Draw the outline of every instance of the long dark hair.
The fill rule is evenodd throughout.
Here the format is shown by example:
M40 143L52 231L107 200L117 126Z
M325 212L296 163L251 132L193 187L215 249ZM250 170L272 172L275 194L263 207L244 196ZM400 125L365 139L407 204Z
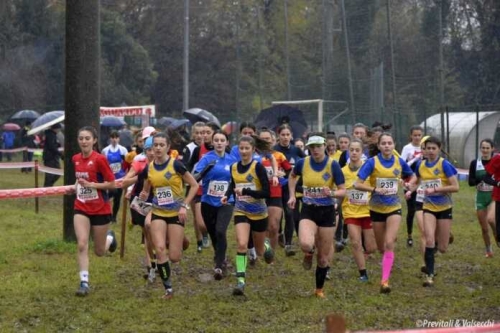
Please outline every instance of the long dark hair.
M99 137L98 136L97 131L94 127L90 126L84 126L78 130L78 135L83 131L87 131L91 133L94 140L95 138L96 142L93 145L93 150L99 153L100 153L99 141Z
M245 142L247 142L253 147L260 153L267 153L271 151L271 143L268 142L263 140L259 137L255 135L251 135L253 136L244 136L239 139L238 143Z

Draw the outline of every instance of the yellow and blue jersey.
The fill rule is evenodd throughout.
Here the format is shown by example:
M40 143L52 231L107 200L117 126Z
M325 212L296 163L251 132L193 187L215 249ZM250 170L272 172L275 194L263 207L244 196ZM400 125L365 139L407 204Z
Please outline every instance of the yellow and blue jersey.
M379 154L367 160L358 173L358 178L364 181L368 179L371 186L386 189L388 192L384 195L377 193L373 193L369 202L370 210L383 214L392 212L401 208L400 200L398 195L399 181L403 178L413 175L413 171L402 158L393 155L388 159L384 159L380 153Z
M427 160L420 161L416 168L418 177L423 188L440 187L449 185L449 178L457 175L457 169L448 161L440 157L436 161L430 162ZM423 209L435 212L440 212L448 209L452 207L452 202L451 193L438 193L430 195L425 195L423 203Z
M304 204L320 206L329 206L334 205L334 198L324 193L323 188L326 187L332 189L336 186L345 184L344 177L340 168L339 164L330 157L326 156L322 162L317 163L309 156L295 163L294 172L295 175L301 176L303 185L303 197L302 199Z
M234 216L245 216L252 220L258 220L266 218L268 215L266 203L264 198L257 199L249 195L240 195L242 196L235 195L235 203ZM257 161L253 160L245 172L239 172L238 167L238 163L234 163L231 167L231 176L235 186L235 188L248 189L255 191L261 191L263 187L259 177L257 174L256 167L258 163ZM259 164L264 170L264 177L268 177L265 173L265 169Z
M352 171L348 164L341 169L343 173L345 179L346 195L342 202L342 214L344 218L361 218L370 216L369 208L368 204L371 197L370 192L357 190L354 188L354 184L358 178L358 170Z
M145 177L149 182L153 189L153 206L152 213L159 216L166 217L174 217L178 215L178 212L184 200L183 181L182 177L186 171L185 166L179 161L170 158L164 163L159 165L151 162L148 167L144 169Z

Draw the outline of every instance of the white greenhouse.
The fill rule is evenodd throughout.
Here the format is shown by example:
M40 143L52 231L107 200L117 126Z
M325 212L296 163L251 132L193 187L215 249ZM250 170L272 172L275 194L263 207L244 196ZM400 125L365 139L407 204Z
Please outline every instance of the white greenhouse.
M496 111L482 111L480 112L450 112L444 115L444 130L445 136L444 149L449 153L450 161L454 162L456 166L463 168L468 169L471 161L477 158L478 152L479 142L483 139L489 138L493 140L499 124L500 118L500 112ZM441 114L435 114L420 124L425 130L427 135L432 135L441 139ZM449 147L446 147L447 137L447 131L449 136ZM479 135L476 134L479 129Z

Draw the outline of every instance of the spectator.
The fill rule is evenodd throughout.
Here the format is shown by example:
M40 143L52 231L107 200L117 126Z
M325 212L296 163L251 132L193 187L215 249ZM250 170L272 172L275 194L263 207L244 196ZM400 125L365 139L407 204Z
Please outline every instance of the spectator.
M15 136L14 132L10 131L6 131L2 134L3 148L4 149L13 149L14 145ZM7 151L6 156L8 161L11 161L12 159L12 153L8 152ZM2 161L1 155L0 157L0 161Z
M48 167L60 169L60 162L61 154L59 150L60 145L57 138L58 132L62 131L61 130L61 124L57 123L59 124L52 125L51 128L45 131L45 142L43 150L43 157L44 165ZM47 173L45 175L44 187L50 187L57 181L61 176Z
M23 147L27 147L28 149L37 147L36 146L35 141L35 137L32 135L28 135L28 133L31 128L31 121L26 121L25 125L22 130L21 133L21 143ZM28 152L30 151L27 150L23 151L23 162L31 162L33 159L33 152ZM27 173L32 171L32 168L22 168L21 171Z

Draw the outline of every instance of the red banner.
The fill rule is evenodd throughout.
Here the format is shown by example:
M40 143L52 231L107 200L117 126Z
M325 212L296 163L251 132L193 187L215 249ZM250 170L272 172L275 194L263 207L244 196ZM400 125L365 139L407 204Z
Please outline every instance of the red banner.
M155 105L147 105L145 106L138 106L116 107L100 107L100 117L109 116L116 116L120 117L127 116L142 116L147 115L145 116L155 117Z

